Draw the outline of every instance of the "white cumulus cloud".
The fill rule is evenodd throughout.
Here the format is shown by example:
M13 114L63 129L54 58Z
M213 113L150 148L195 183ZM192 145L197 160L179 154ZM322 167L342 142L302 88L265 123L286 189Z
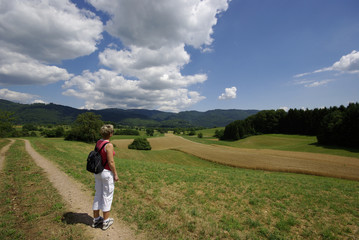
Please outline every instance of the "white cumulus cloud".
M202 52L212 52L213 30L220 13L226 11L231 0L85 0L96 8L96 12L80 9L71 0L42 0L12 1L0 0L0 84L7 85L46 84L63 81L63 94L85 100L84 108L105 108L109 107L130 108L142 108L178 111L186 108L204 99L199 92L188 90L192 85L205 83L208 76L204 73L185 75L181 72L185 65L190 63L191 59L185 47L190 46ZM107 31L112 36L107 48L100 50L98 54L99 69L83 70L82 74L75 76L59 65L63 60L76 58L94 53L103 39L103 31ZM107 14L105 23L96 14L101 12Z
M236 97L237 88L236 87L232 87L230 88L225 88L225 93L223 93L217 98L220 100L233 99L237 98Z
M13 84L19 85L42 84L47 84L56 82L62 80L68 80L72 75L68 73L66 69L61 68L54 66L43 64L37 60L22 54L4 49L0 48L0 84L8 85Z
M46 84L61 80L67 80L69 76L66 70L49 65L52 63L58 63L65 59L71 59L90 54L97 49L96 45L102 38L103 24L94 14L88 11L78 9L75 5L68 0L58 0L54 1L46 0L34 0L20 1L16 0L12 1L0 0L0 49L1 53L6 53L0 57L1 83L22 84ZM36 74L40 74L36 80Z
M281 109L285 111L288 112L290 108L286 106L283 106L278 109Z
M36 99L40 97L37 95L12 91L8 89L4 88L0 89L0 99L4 99L9 101L21 103L30 103L36 101L42 101L38 99Z
M75 77L64 84L65 90L64 94L70 96L76 96L86 100L86 108L100 108L107 107L156 109L177 112L205 99L199 92L188 90L190 86L203 83L207 80L207 75L202 73L190 75L184 75L180 72L186 64L190 63L190 54L185 50L185 46L191 46L200 50L209 49L212 42L213 27L217 22L218 13L225 11L228 7L229 0L160 0L156 1L124 0L87 0L98 10L107 12L111 18L105 23L105 30L114 37L120 39L125 48L119 50L117 46L112 45L99 53L100 64L109 70L101 69L95 72L86 71L80 76Z
M330 66L330 70L334 70L339 71L351 73L359 73L359 52L354 50L351 53L341 57L341 59L333 64L331 68Z
M162 89L147 89L140 87L140 80L128 80L112 71L101 69L97 72L93 73L85 70L81 76L77 76L68 81L65 82L64 87L68 89L64 92L64 95L78 97L84 99L86 103L84 108L89 109L98 109L112 107L130 109L140 108L155 109L166 111L172 111L177 112L202 100L205 98L195 91L190 91L185 88L180 88L176 89L172 88Z
M111 34L121 39L126 46L132 45L148 47L154 49L164 46L177 46L183 43L199 48L204 44L209 46L213 40L211 36L213 32L213 27L217 22L216 16L219 12L226 11L228 7L228 0L158 0L154 1L146 0L87 0L98 9L109 13L112 17L106 24L106 30Z

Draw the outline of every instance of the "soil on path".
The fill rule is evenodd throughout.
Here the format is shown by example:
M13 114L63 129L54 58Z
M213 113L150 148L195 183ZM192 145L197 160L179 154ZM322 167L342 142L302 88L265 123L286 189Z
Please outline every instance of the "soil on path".
M62 196L71 212L66 213L64 217L65 217L67 223L72 224L78 223L88 225L86 229L93 238L94 239L125 239L123 240L143 239L142 235L136 235L134 231L127 225L116 217L114 213L110 216L114 219L114 224L108 229L104 231L99 228L94 229L90 226L92 223L92 205L93 199L91 191L86 190L84 186L70 177L60 170L56 165L39 154L34 150L28 140L25 140L25 147L27 151L34 160L37 165L44 169L49 180Z
M165 137L152 138L148 138L153 150L157 150L172 149L181 151L198 157L207 160L231 166L244 168L265 170L287 172L300 173L341 178L355 180L359 180L359 159L355 158L337 156L325 154L285 151L261 149L246 149L215 145L209 145L197 143L172 134L166 134ZM128 144L134 140L113 140L116 146L123 149L127 149Z

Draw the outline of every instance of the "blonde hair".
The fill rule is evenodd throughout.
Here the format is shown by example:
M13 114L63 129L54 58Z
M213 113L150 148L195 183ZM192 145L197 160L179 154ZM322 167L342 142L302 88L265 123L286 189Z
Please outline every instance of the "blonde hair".
M105 124L107 125L103 125L100 130L100 135L101 133L102 137L106 138L110 136L110 134L114 132L114 128L113 125L109 124Z

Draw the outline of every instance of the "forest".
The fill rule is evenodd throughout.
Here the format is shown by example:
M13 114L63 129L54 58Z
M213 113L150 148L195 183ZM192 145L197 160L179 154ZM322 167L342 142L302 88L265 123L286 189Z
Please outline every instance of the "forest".
M359 103L350 103L347 107L343 106L337 107L323 108L310 110L296 109L291 109L287 112L283 110L264 110L243 120L237 120L227 125L221 137L222 140L238 140L252 135L278 133L283 134L295 134L316 136L319 144L359 148Z
M225 110L217 109L204 112L194 111L186 111L177 113L143 109L120 109L114 108L95 110L78 109L66 106L51 103L47 104L33 103L35 104L23 104L11 102L6 100L0 99L0 111L11 112L14 120L14 124L20 125L27 124L43 124L66 125L72 124L76 119L78 115L87 112L92 112L97 115L100 115L102 120L116 123L124 126L135 127L165 128L190 127L223 127L235 120L240 119L244 119L260 111L258 110L243 110L231 109Z

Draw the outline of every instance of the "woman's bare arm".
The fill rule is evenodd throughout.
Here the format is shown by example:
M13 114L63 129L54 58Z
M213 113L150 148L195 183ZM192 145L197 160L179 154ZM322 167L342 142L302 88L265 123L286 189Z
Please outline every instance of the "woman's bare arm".
M110 143L106 145L106 150L108 163L110 168L114 175L114 180L117 181L118 181L118 177L117 172L115 165L113 153L114 149L112 144Z

